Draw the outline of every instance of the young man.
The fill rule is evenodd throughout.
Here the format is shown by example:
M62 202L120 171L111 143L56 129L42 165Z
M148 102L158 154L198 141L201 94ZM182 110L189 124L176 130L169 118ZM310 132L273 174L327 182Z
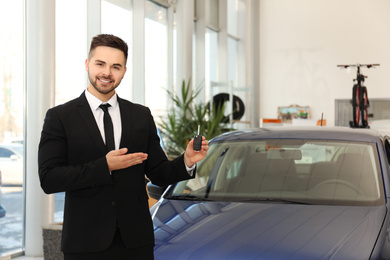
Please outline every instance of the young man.
M161 148L153 118L148 108L119 98L115 91L125 74L128 49L127 44L116 36L104 34L94 37L91 44L89 56L85 63L89 78L89 85L80 97L62 105L49 109L44 122L38 154L40 183L45 193L66 192L62 241L62 248L65 260L134 259L153 259L154 236L144 179L145 174L154 183L162 186L194 177L195 173L195 164L207 155L208 143L203 136L201 152L193 151L193 139L188 145L184 154L173 161L169 161ZM109 104L108 108L101 108L101 104ZM111 125L111 130L105 126Z

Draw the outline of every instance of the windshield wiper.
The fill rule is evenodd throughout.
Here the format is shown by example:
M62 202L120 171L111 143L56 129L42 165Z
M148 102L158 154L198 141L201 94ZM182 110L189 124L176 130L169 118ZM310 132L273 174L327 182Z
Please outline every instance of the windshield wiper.
M167 197L167 199L184 200L201 201L209 201L211 200L206 198L193 195L173 195L175 196L171 196Z
M293 200L277 198L251 198L253 199L248 199L240 200L240 202L262 202L277 203L294 204L310 205L313 203L310 203L302 201Z

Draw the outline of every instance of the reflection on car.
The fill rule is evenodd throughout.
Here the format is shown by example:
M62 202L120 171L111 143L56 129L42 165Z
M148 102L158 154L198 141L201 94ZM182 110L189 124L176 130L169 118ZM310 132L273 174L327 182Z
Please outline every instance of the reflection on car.
M5 144L3 142L0 146L0 169L3 175L3 185L19 185L19 186L23 184L23 145L18 143Z
M386 133L370 129L355 129L336 127L296 128L279 127L275 128L231 132L210 140L210 149L207 156L197 167L196 178L178 183L167 188L163 196L151 209L154 226L156 259L341 259L390 259L390 245L389 234L390 220L388 210L390 204L386 199L390 194L389 164L390 148L389 138ZM148 183L150 196L158 197L163 190Z
M0 169L0 218L4 217L6 215L6 211L4 207L3 207L1 203L2 199L2 188L1 190L2 182L2 174Z

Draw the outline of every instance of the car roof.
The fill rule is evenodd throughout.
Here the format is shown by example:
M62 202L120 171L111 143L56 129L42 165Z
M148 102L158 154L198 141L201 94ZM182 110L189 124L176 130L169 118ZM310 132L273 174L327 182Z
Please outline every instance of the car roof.
M0 148L5 148L10 150L19 154L20 153L21 153L23 148L23 144L15 143L0 143Z
M271 139L305 139L328 140L341 140L348 141L371 142L377 142L378 138L382 138L385 136L390 136L390 132L387 132L374 129L351 128L347 127L318 127L279 127L259 128L229 132L218 136L212 139L211 142L235 141L242 140Z
M11 148L9 149L15 148L19 148L23 146L23 144L17 143L0 143L0 147Z

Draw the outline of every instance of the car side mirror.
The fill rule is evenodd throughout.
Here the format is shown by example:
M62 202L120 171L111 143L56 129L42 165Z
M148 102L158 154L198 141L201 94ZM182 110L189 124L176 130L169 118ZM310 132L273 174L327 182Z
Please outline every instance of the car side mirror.
M168 187L162 187L155 185L150 182L148 182L147 185L147 189L150 197L154 199L159 200L166 189Z

